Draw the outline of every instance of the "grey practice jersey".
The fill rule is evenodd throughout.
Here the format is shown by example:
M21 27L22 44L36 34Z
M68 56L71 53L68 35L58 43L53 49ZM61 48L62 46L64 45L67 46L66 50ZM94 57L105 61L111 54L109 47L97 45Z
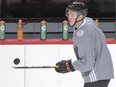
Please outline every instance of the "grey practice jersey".
M73 62L73 65L75 69L80 71L81 72L83 77L85 81L85 83L92 82L100 80L103 80L110 79L114 78L113 71L113 67L112 63L111 56L106 43L105 36L100 28L98 27L93 19L87 17L85 18L83 23L79 29L74 30L73 35L72 42L73 40L75 54L77 58L77 60Z

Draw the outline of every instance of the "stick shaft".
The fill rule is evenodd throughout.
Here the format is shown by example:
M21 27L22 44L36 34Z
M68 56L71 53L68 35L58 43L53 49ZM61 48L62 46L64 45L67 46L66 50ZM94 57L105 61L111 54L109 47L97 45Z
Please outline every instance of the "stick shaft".
M13 68L18 69L31 69L44 68L58 68L58 66L21 66L17 67L13 67Z

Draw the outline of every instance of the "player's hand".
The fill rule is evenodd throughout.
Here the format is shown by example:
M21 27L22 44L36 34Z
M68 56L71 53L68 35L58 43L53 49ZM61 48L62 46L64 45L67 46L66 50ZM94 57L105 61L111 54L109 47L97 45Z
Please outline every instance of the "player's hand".
M61 73L65 73L73 71L75 71L75 69L74 69L72 64L71 61L72 60L63 60L61 61L56 63L56 66L60 66L57 68L55 68L56 72Z

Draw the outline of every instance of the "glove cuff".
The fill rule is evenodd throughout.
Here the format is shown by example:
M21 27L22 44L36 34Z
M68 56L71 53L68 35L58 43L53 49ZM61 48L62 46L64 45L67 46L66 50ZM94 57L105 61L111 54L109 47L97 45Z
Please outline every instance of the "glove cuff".
M67 60L66 63L66 67L68 72L71 72L75 71L75 70L71 62L71 60Z

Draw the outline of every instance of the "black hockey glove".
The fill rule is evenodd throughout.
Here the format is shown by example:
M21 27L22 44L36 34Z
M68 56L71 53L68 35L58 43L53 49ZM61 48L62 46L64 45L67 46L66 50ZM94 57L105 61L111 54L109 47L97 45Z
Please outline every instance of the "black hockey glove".
M76 70L74 69L72 64L71 61L72 60L63 60L61 61L56 63L56 66L60 66L57 68L55 68L56 72L60 73L64 73L71 72L72 70L72 72Z

